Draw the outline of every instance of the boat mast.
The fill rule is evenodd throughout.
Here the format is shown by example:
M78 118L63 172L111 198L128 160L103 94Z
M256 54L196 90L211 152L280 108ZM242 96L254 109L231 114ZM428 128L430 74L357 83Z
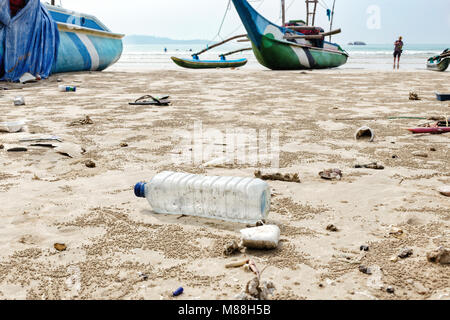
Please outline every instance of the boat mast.
M286 15L285 4L285 0L281 0L281 4L282 16L282 26L285 27L286 23L286 17L285 13Z
M336 0L334 0L331 14L330 29L330 33L332 30L333 23L334 17L334 12ZM331 43L331 37L332 37L330 34L329 40Z
M315 22L315 18L317 7L318 0L306 0L307 14L307 20L306 24L309 26L311 21L311 26L314 26Z

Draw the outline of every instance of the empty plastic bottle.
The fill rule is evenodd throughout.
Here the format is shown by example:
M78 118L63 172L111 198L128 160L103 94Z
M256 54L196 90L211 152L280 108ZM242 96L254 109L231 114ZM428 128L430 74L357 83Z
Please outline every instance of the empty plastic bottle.
M75 86L71 86L59 85L58 87L60 92L76 92L76 88Z
M156 213L167 214L187 215L219 219L229 221L247 223L253 223L267 218L270 208L270 199L271 193L268 184L261 179L234 177L204 176L192 174L170 172L166 171L158 174L148 183L141 182L136 184L134 190L136 196L146 198Z

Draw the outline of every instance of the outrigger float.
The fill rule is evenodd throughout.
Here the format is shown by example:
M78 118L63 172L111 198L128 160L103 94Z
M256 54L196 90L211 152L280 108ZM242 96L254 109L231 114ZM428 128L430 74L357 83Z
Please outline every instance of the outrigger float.
M192 59L186 59L175 57L171 57L172 61L181 67L193 69L204 69L227 68L235 68L243 66L247 64L248 60L244 58L235 60L227 60L226 57L237 53L245 51L252 50L252 48L246 48L240 49L223 54L219 55L219 60L200 60L199 56L204 53L212 49L220 46L226 43L236 39L247 37L245 33L244 35L240 35L234 36L223 41L208 47L204 49L199 52L192 54Z
M434 57L429 58L427 62L427 66L428 70L443 72L446 71L450 64L450 49L446 49L442 54Z
M9 7L13 5L11 0L0 0L0 80L13 81L18 81L23 74L28 73L41 78L47 78L50 74L66 72L83 71L101 71L118 61L121 56L123 49L122 39L124 35L112 32L94 16L68 10L54 5L54 1L50 4L41 4L39 0L23 0L21 8L15 12Z
M314 26L316 10L318 2L317 0L306 0L307 10L307 23L300 20L285 23L285 1L282 0L282 26L278 26L268 20L262 16L250 5L247 0L232 0L237 11L252 43L253 51L259 63L268 68L274 70L322 69L339 67L347 62L349 55L340 45L325 41L325 37L340 33L341 29L333 30L326 32L321 28ZM329 11L330 15L334 16L334 5L333 11ZM330 30L332 26L332 19L331 17Z

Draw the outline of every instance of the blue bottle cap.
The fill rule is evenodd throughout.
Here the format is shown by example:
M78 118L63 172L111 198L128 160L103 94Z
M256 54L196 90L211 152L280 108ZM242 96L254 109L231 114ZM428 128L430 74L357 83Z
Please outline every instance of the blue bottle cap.
M146 183L142 182L140 182L136 184L134 188L134 192L136 196L136 197L145 198L145 189Z
M183 287L181 287L179 288L173 292L173 296L178 296L182 294L184 290Z

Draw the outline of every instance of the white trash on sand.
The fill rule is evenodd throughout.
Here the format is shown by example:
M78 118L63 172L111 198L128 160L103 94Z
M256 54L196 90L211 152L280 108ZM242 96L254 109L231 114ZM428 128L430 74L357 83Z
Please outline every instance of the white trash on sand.
M278 226L274 225L263 225L265 226L250 228L243 229L239 232L241 233L242 241L243 246L253 249L274 249L278 246L280 235L280 230Z
M0 125L0 132L16 133L22 131L27 122L26 120L19 120L21 121L9 122L1 122Z

